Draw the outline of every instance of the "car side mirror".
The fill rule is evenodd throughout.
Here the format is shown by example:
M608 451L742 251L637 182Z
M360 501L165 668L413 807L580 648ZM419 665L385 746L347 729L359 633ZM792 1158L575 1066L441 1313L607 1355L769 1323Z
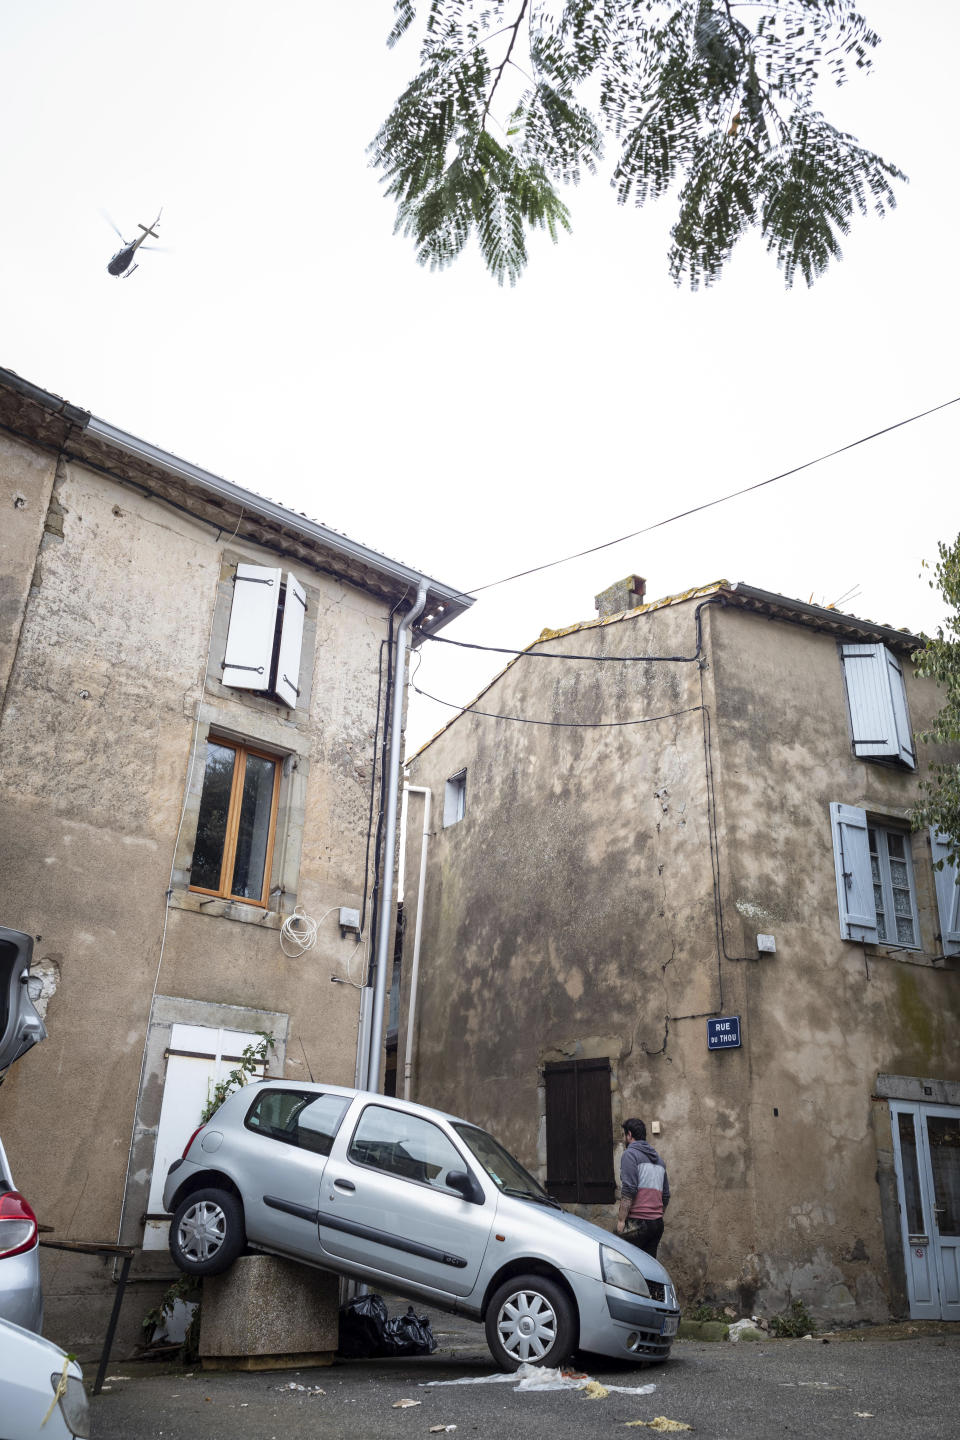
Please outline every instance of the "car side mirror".
M452 1170L447 1172L444 1183L450 1189L460 1194L463 1198L471 1203L482 1204L485 1198L484 1194L476 1179L464 1170Z

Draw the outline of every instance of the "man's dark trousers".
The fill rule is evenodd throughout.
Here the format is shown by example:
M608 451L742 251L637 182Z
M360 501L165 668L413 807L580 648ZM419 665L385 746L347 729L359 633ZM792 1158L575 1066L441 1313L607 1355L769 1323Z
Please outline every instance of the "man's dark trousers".
M658 1247L664 1231L664 1222L662 1218L655 1219L638 1219L629 1222L622 1237L656 1259Z

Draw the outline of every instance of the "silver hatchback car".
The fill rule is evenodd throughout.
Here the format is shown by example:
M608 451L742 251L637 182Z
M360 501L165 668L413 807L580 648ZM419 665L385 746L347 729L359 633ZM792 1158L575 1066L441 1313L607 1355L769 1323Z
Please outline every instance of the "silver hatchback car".
M163 1193L164 1209L171 1214L170 1249L177 1266L193 1275L223 1272L246 1247L288 1257L484 1322L489 1347L499 1367L510 1371L525 1362L555 1366L577 1349L645 1362L666 1360L680 1321L674 1288L662 1264L617 1236L563 1211L534 1178L491 1136L475 1125L431 1109L377 1094L318 1084L262 1081L234 1092L195 1135L169 1171Z

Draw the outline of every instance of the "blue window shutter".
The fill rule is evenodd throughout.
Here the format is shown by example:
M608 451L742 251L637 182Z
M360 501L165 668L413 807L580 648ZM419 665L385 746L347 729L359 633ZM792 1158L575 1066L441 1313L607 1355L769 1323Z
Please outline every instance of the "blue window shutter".
M832 801L830 810L841 934L844 939L877 943L878 935L866 812L859 808Z
M261 691L267 689L269 685L281 576L281 570L239 563L234 583L234 592L223 669L223 683L227 686Z
M902 669L896 657L882 644L841 644L841 653L855 755L864 759L897 760L912 768L916 765Z
M880 647L883 651L886 661L886 668L895 727L899 758L912 769L916 769L916 759L912 733L907 706L905 685L902 668L896 657L884 647Z
M287 573L285 601L278 660L275 692L278 698L291 708L295 708L300 691L299 681L302 641L307 602L305 592L291 573Z
M930 834L933 862L943 860L943 869L934 871L943 953L947 955L960 955L960 869L948 862L947 855L950 847L948 837L932 828Z

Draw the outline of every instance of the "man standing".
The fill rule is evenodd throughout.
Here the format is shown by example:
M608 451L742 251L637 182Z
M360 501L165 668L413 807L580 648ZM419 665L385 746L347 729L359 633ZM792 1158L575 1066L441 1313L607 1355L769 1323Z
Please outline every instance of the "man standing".
M655 1258L664 1227L663 1215L670 1198L670 1189L664 1162L654 1148L646 1142L646 1127L642 1120L632 1118L623 1122L625 1148L620 1162L621 1194L616 1232Z

